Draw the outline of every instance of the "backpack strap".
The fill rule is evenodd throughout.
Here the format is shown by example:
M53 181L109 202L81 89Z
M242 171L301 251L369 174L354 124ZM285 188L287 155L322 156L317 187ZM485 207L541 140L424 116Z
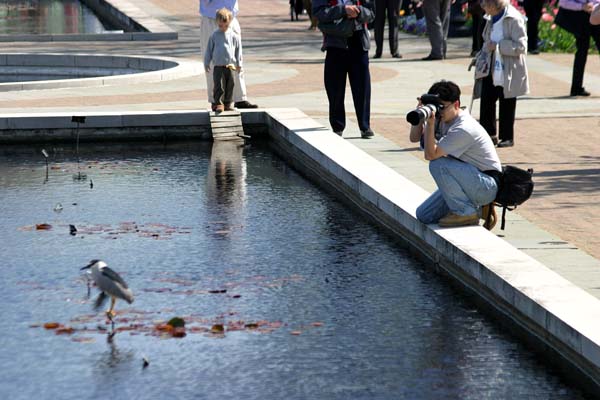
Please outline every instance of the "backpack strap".
M503 205L502 210L501 228L501 230L504 230L505 226L505 218L507 207Z

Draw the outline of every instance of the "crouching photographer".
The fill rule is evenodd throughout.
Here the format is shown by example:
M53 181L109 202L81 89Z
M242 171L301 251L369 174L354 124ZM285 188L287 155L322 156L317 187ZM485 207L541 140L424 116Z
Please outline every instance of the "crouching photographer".
M498 181L502 170L501 163L491 139L485 130L468 112L460 107L460 89L455 83L441 80L432 85L427 94L420 96L418 107L407 114L407 121L411 123L410 136L411 142L420 142L426 159L430 161L429 170L438 187L436 191L416 209L416 218L425 224L436 223L443 227L478 225L480 216L486 221L485 227L490 229L495 225L496 217L493 204L498 188Z

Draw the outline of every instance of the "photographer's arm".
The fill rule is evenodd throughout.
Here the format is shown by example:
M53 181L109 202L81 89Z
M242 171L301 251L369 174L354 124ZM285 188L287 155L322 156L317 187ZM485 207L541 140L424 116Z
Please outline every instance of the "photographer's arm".
M410 142L415 143L420 141L423 134L424 128L423 124L420 124L415 126L411 125L409 138Z
M447 155L444 151L437 143L435 136L435 116L432 112L432 116L429 118L425 128L424 137L424 153L425 159L431 161Z

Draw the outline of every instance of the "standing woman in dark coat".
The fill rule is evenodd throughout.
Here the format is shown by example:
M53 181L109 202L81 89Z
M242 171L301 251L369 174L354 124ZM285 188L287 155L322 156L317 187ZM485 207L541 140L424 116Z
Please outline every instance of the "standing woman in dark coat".
M372 0L313 0L313 14L319 21L325 23L343 19L348 19L354 22L352 37L347 37L330 34L324 34L322 50L327 51L324 68L324 81L329 103L329 120L333 131L341 136L346 126L344 101L346 84L346 79L349 79L353 98L354 106L362 139L372 138L373 133L370 127L370 108L371 88L368 52L370 45L370 36L366 25L374 20L373 4Z
M386 15L387 14L389 33L389 42L390 54L395 58L402 58L398 51L398 18L399 14L400 0L375 0L375 19L374 28L376 48L376 52L374 58L379 58L382 56Z

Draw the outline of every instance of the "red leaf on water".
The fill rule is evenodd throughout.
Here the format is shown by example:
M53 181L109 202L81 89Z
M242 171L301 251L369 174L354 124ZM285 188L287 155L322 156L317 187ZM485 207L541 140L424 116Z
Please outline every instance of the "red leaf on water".
M48 322L50 323L45 323L44 326L45 329L56 329L60 327L61 325L59 323L55 322Z
M57 335L62 334L73 334L75 331L75 329L67 326L68 327L60 327L55 330L55 332Z
M43 224L36 224L36 230L48 230L52 229L52 227L51 225L46 223L41 223Z
M185 328L181 327L177 327L179 328L174 328L171 333L173 337L178 338L182 338L186 336L186 332Z
M314 327L319 327L323 326L323 323L321 322L314 322L310 324Z

